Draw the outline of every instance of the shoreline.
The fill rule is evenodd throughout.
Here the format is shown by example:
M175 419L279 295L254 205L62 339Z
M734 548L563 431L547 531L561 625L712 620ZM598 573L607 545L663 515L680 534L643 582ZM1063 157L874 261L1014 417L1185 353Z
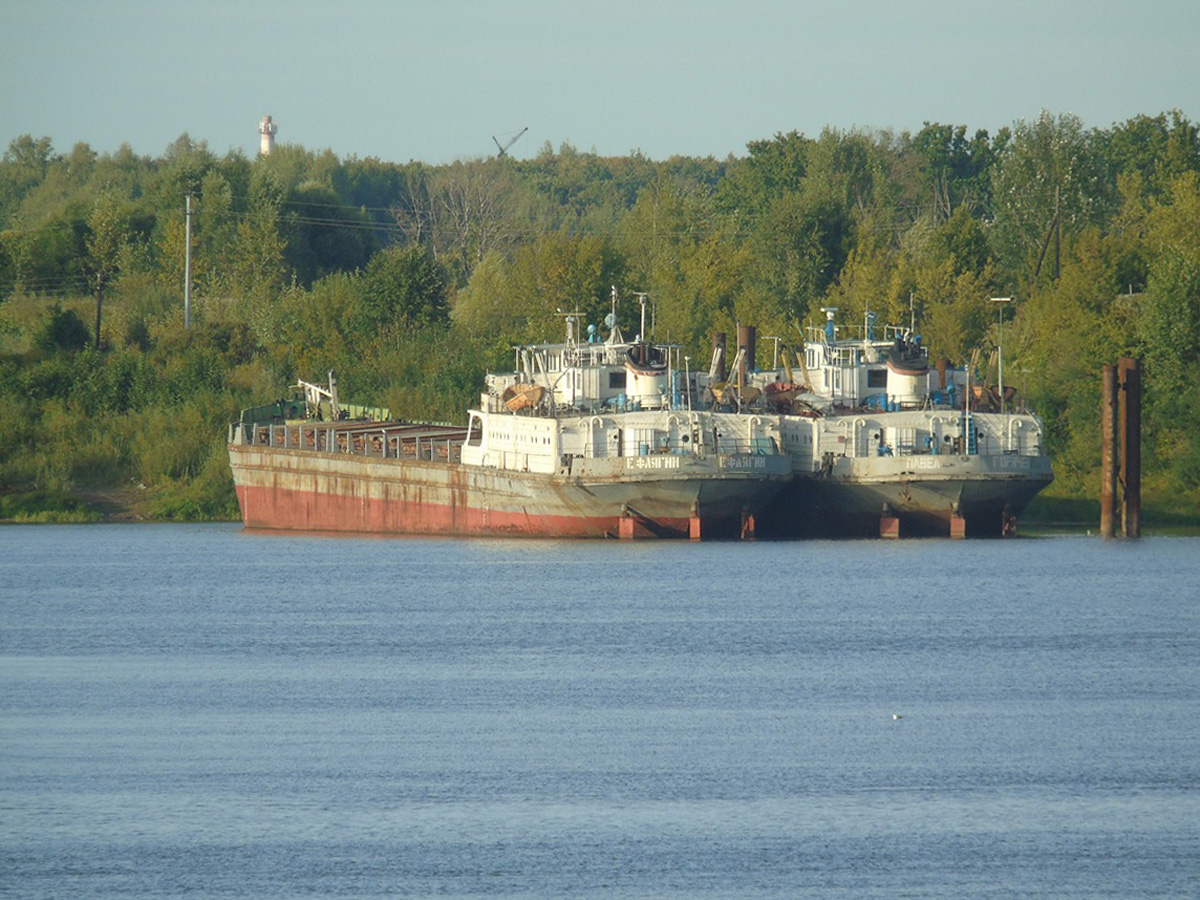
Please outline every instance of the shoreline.
M0 516L0 524L135 524L160 523L239 522L240 516L213 518L154 515L152 508L158 499L157 492L141 484L115 487L73 488L66 497L47 497L34 492L29 492L26 508L14 516ZM1018 536L1037 536L1049 534L1099 534L1099 518L1044 518L1035 511L1040 500L1034 500L1035 513L1018 521ZM1157 516L1143 506L1143 535L1200 535L1200 517L1189 521L1172 514ZM1080 504L1094 503L1084 497L1068 501ZM1060 500L1047 498L1051 502L1041 501L1045 506ZM1059 508L1060 513L1070 511Z

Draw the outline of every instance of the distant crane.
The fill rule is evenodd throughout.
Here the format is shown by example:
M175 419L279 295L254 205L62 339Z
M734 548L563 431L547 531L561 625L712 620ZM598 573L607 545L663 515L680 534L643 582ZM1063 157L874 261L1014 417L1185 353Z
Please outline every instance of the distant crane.
M528 127L524 127L506 142L502 145L496 136L493 136L493 140L498 148L497 158L501 158L505 156L508 150L524 133L528 131Z

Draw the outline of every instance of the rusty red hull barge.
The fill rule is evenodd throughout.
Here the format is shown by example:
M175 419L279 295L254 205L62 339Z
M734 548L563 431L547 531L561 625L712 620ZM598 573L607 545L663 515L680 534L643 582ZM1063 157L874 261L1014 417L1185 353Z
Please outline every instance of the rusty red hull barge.
M518 471L508 459L504 467L463 463L462 456L470 435L467 429L406 423L235 425L230 430L230 461L244 523L250 529L397 535L505 536L600 538L742 538L754 535L755 517L790 480L791 462L783 455L750 452L740 448L703 454L662 451L602 457L562 454L553 471Z

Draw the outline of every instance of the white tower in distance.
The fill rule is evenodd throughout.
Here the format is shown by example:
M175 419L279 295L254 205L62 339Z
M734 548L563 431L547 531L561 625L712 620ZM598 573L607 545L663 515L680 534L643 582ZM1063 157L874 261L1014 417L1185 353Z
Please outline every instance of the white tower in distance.
M260 150L261 154L269 154L273 149L278 126L272 120L272 116L268 115L263 117L258 130L261 136L261 141Z

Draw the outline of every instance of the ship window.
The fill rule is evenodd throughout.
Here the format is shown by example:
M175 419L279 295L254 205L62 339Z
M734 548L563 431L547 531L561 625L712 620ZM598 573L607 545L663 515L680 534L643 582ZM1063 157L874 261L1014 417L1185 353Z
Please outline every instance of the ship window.
M467 444L471 446L478 446L482 443L483 433L483 425L482 421L472 418L469 423L467 440Z
M886 388L887 384L887 369L869 369L867 375L867 384L868 388Z
M619 371L614 371L609 373L609 384L608 386L610 390L624 390L626 386L626 373L623 369Z

